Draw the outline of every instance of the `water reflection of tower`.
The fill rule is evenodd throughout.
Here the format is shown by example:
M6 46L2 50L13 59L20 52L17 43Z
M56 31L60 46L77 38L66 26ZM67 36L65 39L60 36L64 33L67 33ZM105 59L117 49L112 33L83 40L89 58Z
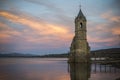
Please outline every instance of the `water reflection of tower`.
M68 64L70 65L70 74L71 80L88 80L89 77L90 79L90 74L91 70L90 65L91 67L90 63L72 63Z

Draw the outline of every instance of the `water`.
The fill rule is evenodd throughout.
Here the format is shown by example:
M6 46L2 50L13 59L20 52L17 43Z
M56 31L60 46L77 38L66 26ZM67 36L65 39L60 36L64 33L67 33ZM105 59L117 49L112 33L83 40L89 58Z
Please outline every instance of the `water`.
M114 67L110 65L91 64L87 63L75 64L68 64L66 58L1 58L0 61L0 80L117 80L115 79L120 78L120 69Z

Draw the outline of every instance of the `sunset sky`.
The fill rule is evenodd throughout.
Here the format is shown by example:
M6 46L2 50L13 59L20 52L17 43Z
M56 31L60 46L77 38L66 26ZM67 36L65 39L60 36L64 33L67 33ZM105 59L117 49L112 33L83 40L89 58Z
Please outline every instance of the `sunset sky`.
M61 53L68 52L72 39L74 35L74 20L78 13L80 9L79 6L81 3L82 7L81 6L82 12L83 12L87 19L87 37L91 50L96 50L100 49L111 48L120 47L120 0L0 0L0 52L6 52L4 53L13 52L26 53L35 54L39 54L41 55L46 54Z

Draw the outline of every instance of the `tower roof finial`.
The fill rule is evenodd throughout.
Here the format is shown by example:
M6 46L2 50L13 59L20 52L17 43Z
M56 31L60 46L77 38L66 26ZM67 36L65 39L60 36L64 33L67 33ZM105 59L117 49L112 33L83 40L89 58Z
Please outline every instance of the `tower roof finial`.
M81 7L81 2L79 6L80 9L77 17L80 17L85 19L86 20L85 16L84 15L82 12Z
M81 4L81 0L80 1L79 7L81 10L82 5Z
M78 14L78 16L84 16L81 9L81 3L79 6L80 10Z
M81 7L81 3L79 6L80 10L82 6Z

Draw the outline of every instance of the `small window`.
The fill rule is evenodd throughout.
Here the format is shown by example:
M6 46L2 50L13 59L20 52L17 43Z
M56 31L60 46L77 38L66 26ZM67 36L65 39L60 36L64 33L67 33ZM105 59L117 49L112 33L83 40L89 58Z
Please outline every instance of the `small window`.
M80 24L80 28L84 27L83 26L81 22Z

